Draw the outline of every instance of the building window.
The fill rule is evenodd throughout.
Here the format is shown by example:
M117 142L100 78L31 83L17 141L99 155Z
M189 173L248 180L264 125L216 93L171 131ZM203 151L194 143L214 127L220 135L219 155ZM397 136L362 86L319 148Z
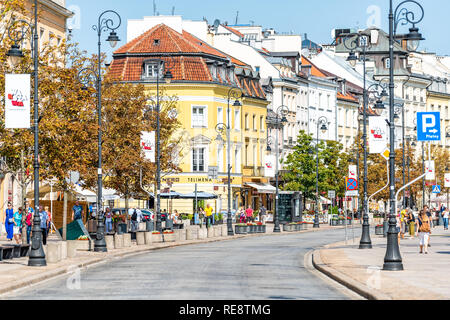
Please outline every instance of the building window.
M217 123L222 123L224 122L223 117L223 109L222 107L218 107L217 116Z
M193 157L192 162L193 172L204 172L205 170L205 148L194 148L192 152Z
M192 127L207 127L207 110L205 106L193 106L192 109Z
M245 129L248 130L249 129L248 118L248 114L245 114Z
M264 120L264 116L261 116L260 119L260 131L263 132L265 131Z
M159 63L155 62L149 62L151 63L146 63L144 66L144 78L149 78L156 79L158 76L158 67ZM161 63L159 70L159 76L161 77L163 65Z
M241 127L240 120L240 110L235 110L235 117L234 126L235 130L240 130L240 125Z
M253 115L252 122L253 126L253 130L256 131L257 130L256 125L256 115Z

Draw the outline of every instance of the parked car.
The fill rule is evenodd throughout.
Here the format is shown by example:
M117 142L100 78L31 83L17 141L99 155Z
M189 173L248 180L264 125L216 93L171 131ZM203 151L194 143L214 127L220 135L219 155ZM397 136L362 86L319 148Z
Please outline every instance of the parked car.
M154 219L154 212L152 210L146 209L141 209L141 210L143 217L143 222L149 221L153 221Z

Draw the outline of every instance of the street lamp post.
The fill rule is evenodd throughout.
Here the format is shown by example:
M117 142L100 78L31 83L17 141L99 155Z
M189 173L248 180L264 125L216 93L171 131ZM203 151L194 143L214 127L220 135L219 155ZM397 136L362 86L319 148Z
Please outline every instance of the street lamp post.
M275 208L274 213L275 213L274 218L274 227L273 232L277 232L277 233L281 232L279 221L278 207L279 193L279 134L279 129L284 127L284 124L288 122L286 117L290 111L286 106L282 105L277 108L276 115L276 136L275 140L276 156L275 166L276 186ZM271 151L270 145L272 140L268 137L268 146L266 150Z
M107 252L107 248L104 233L105 228L103 219L102 192L103 187L102 182L102 115L101 111L102 107L102 77L101 54L101 40L102 32L108 30L112 31L107 39L113 49L120 40L115 31L121 26L121 17L116 11L108 10L100 14L97 25L93 25L93 30L97 32L98 41L97 71L87 68L81 70L78 76L85 87L93 77L96 83L97 97L98 130L98 167L97 171L98 175L97 206L97 222L96 239L94 243L94 252ZM111 18L106 18L106 14L118 19L117 23Z
M367 111L368 97L366 85L366 51L370 43L368 35L358 33L349 35L344 39L343 44L350 52L349 56L346 60L354 67L358 59L354 50L361 49L363 64L363 137L362 135L363 143L363 164L364 168L363 199L363 229L359 249L368 249L372 248L370 237L370 229L368 211L368 178L367 155ZM353 39L348 46L347 40L351 37Z
M390 118L389 122L390 130L390 164L389 168L390 172L390 212L387 245L386 254L384 260L383 270L394 271L403 270L403 266L398 243L398 232L396 228L396 214L395 209L396 205L395 192L395 140L394 105L394 39L398 25L402 20L404 25L408 23L412 24L409 34L401 37L407 41L408 47L411 51L415 51L418 47L419 41L423 39L415 25L423 20L424 11L421 5L417 2L413 0L408 0L402 1L393 11L393 0L389 0L389 82ZM416 19L417 15L401 5L409 3L417 5L421 11L421 15Z
M317 121L317 126L316 147L316 206L314 223L313 228L320 228L319 217L319 192L318 188L319 178L319 153L318 149L319 141L319 126L321 131L325 133L328 129L327 124L328 126L328 120L326 117L322 116Z
M8 36L15 43L7 53L8 59L14 68L24 56L20 48L19 43L23 41L29 28L32 40L31 45L33 54L34 72L33 70L34 84L34 157L33 161L34 173L34 213L32 235L32 243L29 255L28 266L46 266L45 254L42 245L42 229L39 227L41 222L39 212L39 137L38 133L39 115L39 95L38 88L39 84L38 73L39 62L38 37L38 1L34 0L34 26L23 19L12 24L8 30ZM12 33L12 28L17 22L29 27Z
M232 167L231 162L231 124L230 103L231 99L235 99L233 106L236 107L241 107L242 105L239 100L243 97L243 91L238 87L231 87L228 92L227 101L228 101L227 112L227 124L222 123L218 123L216 127L216 131L219 135L216 140L219 141L223 141L222 135L226 134L227 140L227 168L228 182L227 180L228 188L228 203L227 226L227 232L229 237L234 235L232 224L231 201L231 171Z

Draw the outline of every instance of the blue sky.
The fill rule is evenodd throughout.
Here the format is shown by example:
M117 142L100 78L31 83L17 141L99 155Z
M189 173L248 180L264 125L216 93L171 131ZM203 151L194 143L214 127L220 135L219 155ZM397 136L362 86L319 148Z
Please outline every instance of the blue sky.
M222 1L200 0L155 0L157 11L161 15L171 15L174 6L176 15L182 15L185 19L200 20L205 16L211 24L216 19L231 24L235 23L238 10L238 24L247 24L252 23L268 28L273 28L279 32L292 32L298 34L307 34L309 39L319 43L328 43L332 42L331 33L332 28L364 28L373 23L388 31L388 0L280 0L276 1L260 0L232 0ZM79 42L81 49L86 50L90 53L97 53L97 33L92 29L92 25L97 24L98 17L104 10L115 10L121 15L122 25L117 32L122 41L118 46L124 45L126 40L127 19L139 19L145 16L153 16L153 0L66 0L66 6L73 11L80 13L73 22L74 28L72 32L74 41ZM426 39L419 48L442 55L450 55L450 25L448 21L448 12L450 12L450 0L418 0L425 9L425 18L418 26ZM102 41L102 50L110 55L112 51L107 43ZM404 33L408 31L406 27L400 27L399 33ZM396 0L393 5L401 2ZM109 33L103 37L107 38Z

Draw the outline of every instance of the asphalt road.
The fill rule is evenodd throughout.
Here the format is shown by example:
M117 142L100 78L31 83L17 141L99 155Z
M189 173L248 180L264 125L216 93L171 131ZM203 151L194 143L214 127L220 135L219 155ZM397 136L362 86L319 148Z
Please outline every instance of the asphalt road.
M344 240L344 229L294 234L271 235L226 241L184 246L152 251L147 253L120 259L78 271L71 275L49 281L45 283L17 291L13 295L1 297L4 299L29 299L33 300L46 299L77 299L86 300L104 299L137 300L141 299L162 300L258 300L277 299L288 300L292 299L323 300L336 299L340 300L353 298L337 285L311 272L304 263L304 257L310 250L326 244ZM355 236L360 236L360 228L355 228Z

